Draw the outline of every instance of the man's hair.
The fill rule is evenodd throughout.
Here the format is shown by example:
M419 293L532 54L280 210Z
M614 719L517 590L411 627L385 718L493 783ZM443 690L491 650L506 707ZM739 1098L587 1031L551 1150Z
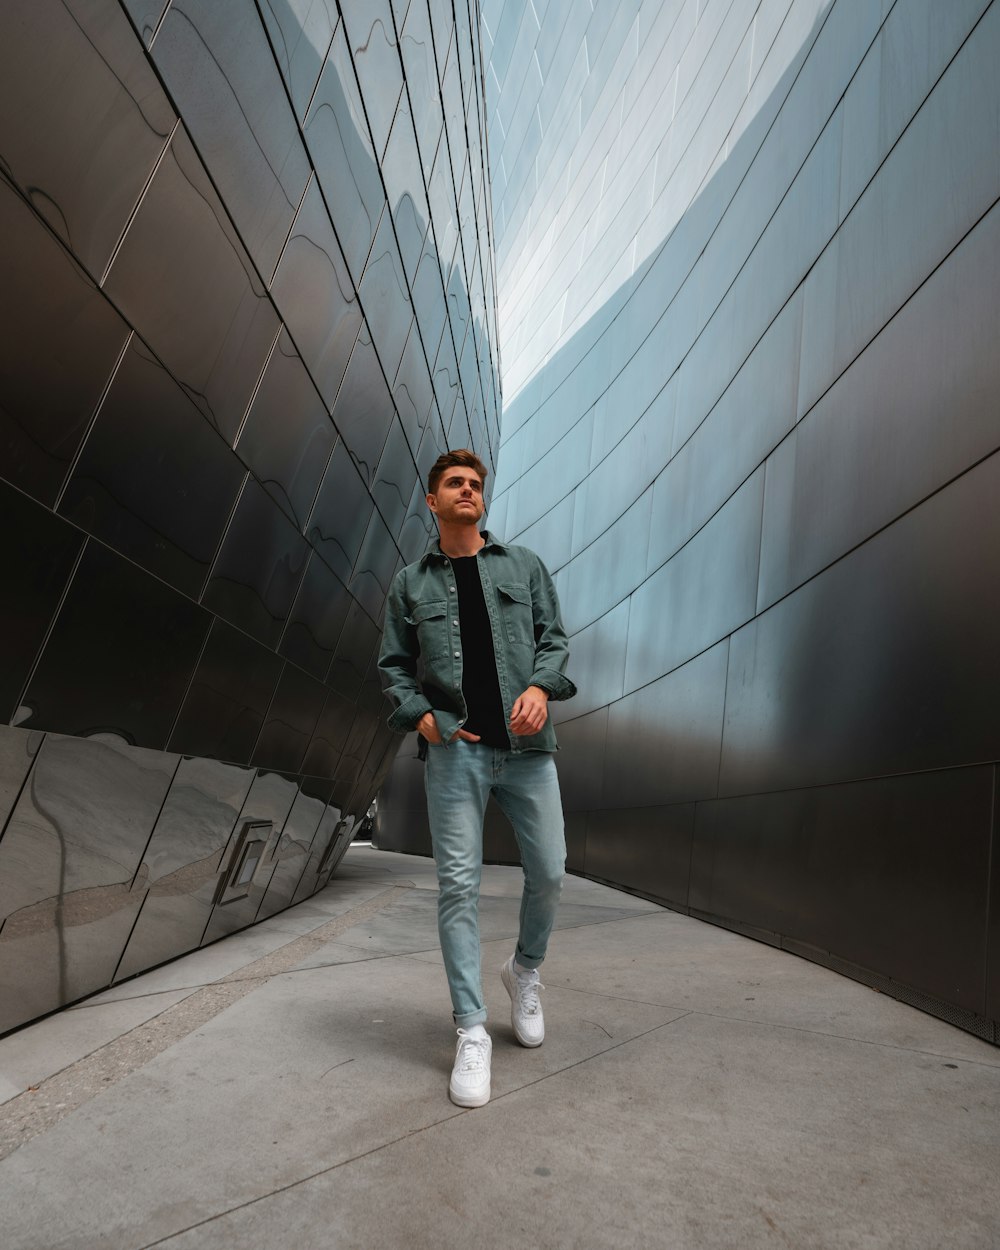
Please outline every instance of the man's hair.
M457 449L442 454L435 462L428 475L428 494L435 494L440 480L448 468L460 466L470 468L479 476L481 483L485 484L485 480L489 471L479 458L473 451L466 449Z

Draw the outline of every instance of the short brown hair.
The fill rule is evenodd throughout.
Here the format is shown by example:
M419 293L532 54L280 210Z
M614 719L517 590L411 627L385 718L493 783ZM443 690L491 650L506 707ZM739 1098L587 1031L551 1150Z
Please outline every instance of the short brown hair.
M428 494L435 494L440 480L448 468L459 466L471 468L479 475L481 483L485 484L485 480L489 471L479 458L473 451L466 449L458 449L449 451L439 456L430 470L428 477Z

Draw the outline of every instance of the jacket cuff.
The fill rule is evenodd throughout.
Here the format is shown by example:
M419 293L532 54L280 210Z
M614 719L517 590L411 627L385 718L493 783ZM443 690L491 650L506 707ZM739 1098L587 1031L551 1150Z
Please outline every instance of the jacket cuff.
M415 694L402 703L392 712L387 721L388 727L395 732L405 734L413 730L418 720L427 712L432 711L432 706L423 694Z
M569 699L577 693L577 688L573 682L562 674L554 670L548 669L538 669L532 676L529 684L534 685L545 691L553 701L557 701Z

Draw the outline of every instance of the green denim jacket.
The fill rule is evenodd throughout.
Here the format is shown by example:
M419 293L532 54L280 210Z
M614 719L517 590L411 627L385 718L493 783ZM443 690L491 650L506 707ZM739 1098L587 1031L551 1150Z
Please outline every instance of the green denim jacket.
M386 722L395 732L408 733L425 713L432 710L445 745L466 721L467 709L462 693L462 652L457 590L449 558L435 545L418 561L403 568L395 578L388 597L379 667L385 678L386 693L397 706ZM478 565L492 632L499 681L507 722L516 699L531 685L541 687L554 701L574 696L577 687L564 675L569 653L552 579L539 558L527 548L506 545L484 532L485 544L478 553ZM558 749L551 718L537 734L523 737L509 734L512 751Z

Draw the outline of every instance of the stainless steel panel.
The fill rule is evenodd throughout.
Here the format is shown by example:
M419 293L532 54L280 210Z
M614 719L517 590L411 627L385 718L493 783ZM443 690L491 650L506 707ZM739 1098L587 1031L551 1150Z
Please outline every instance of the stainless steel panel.
M309 541L345 584L350 579L374 505L346 444L341 440L336 445L314 506L306 532Z
M232 0L173 0L152 46L153 57L247 249L267 279L273 273L311 170L291 108L283 91L279 72L256 7Z
M5 332L0 336L0 448L0 475L23 491L50 505L54 502L128 338L128 326L0 174L0 235L5 242L0 310Z
M260 920L289 906L306 868L310 851L327 807L327 801L333 784L328 782L318 787L315 783L300 790L282 829L276 853L277 864L256 918Z
M243 764L248 763L282 669L280 658L216 617L170 739L169 748L173 751Z
M325 702L326 691L323 685L300 671L294 665L286 664L267 713L251 761L257 767L296 773L300 770L304 755Z
M733 635L720 785L723 795L808 785L993 759L1000 753L992 693L1000 676L992 623L999 608L997 581L992 575L1000 533L995 501L1000 487L1000 455L995 454Z
M726 672L729 643L727 639L681 667L609 706L602 806L626 807L685 802L710 797L717 793L724 710L726 706Z
M288 89L298 119L304 119L340 17L335 0L281 0L261 6L261 14L279 67Z
M384 373L389 378L395 377L402 355L413 314L410 298L390 214L383 212L359 289L359 296Z
M278 649L281 654L322 681L327 675L352 601L350 593L336 574L331 571L318 553L312 552Z
M36 667L28 683L17 719L22 726L85 735L110 734L138 747L164 748L194 671L211 619L202 609L114 553L89 540Z
M631 690L672 669L706 647L720 640L753 616L755 610L764 473L760 468L674 558L646 579L632 597L625 688ZM662 628L666 611L670 614L670 629Z
M297 215L271 287L272 294L296 345L328 408L335 402L362 320L355 291L317 183L312 180Z
M85 443L58 507L61 514L194 599L199 595L245 475L243 467L175 381L141 343L133 337Z
M366 325L362 325L332 414L334 422L365 482L371 484L394 414L392 400L379 360Z
M0 983L3 987L0 1029L6 1029L109 984L146 890L135 874L178 762L177 757L128 747L109 736L105 740L69 738L49 734L35 758L31 784L23 789L0 843Z
M420 160L407 96L405 91L400 100L382 164L382 168L391 216L394 224L404 271L410 284L414 280L430 217Z
M427 5L419 0L409 6L400 35L400 53L403 63L416 132L417 143L425 179L429 178L444 122L434 56L433 38Z
M376 152L380 160L384 152L398 101L403 88L403 82L392 11L389 0L340 0L341 7L362 95L365 101Z
M223 867L227 864L235 836L246 821L269 822L272 827L262 859L254 873L248 895L233 902L215 905L202 937L202 944L206 944L254 922L277 865L274 853L279 844L280 833L298 792L298 780L275 772L260 771L254 780L238 818L233 837L223 854Z
M683 908L687 906L692 843L696 808L694 803L668 806L590 811L587 816L586 849L582 869L588 876L610 881L648 897Z
M1 725L0 730L0 838L43 739L42 734Z
M279 328L276 314L183 127L178 127L119 248L103 288L220 433L232 443Z
M330 690L316 726L303 763L303 772L311 776L326 778L334 777L356 712L356 707L353 701L335 691Z
M4 6L0 59L0 146L5 174L17 185L54 232L69 246L93 278L99 282L173 128L176 118L125 16L117 5L79 0L9 0Z
M0 716L4 721L14 719L22 690L54 616L83 542L81 534L27 497L0 483L0 567L2 571L4 592L0 604L0 648L4 657L0 673Z
M236 445L236 452L254 472L259 481L300 530L304 527L335 443L336 433L323 402L295 349L287 332L283 329L270 357Z
M272 648L279 640L310 553L308 543L253 477L248 477L201 599L205 606Z
M695 831L690 904L699 910L789 936L930 995L983 1015L984 1009L987 866L992 828L992 768L973 768L880 779L825 788L752 796L699 805Z
M305 122L305 137L327 205L336 225L339 242L355 285L359 282L385 203L383 188L345 31L342 23L336 31Z
M255 775L253 771L209 760L187 758L180 761L135 879L147 888L146 898L114 976L117 982L198 946L210 915L223 854Z
M1000 333L1000 208L993 208L857 360L825 394L768 461L758 611L770 605L1000 445L1000 427L993 399L1000 389L1000 361L993 349ZM950 315L959 306L963 315Z

